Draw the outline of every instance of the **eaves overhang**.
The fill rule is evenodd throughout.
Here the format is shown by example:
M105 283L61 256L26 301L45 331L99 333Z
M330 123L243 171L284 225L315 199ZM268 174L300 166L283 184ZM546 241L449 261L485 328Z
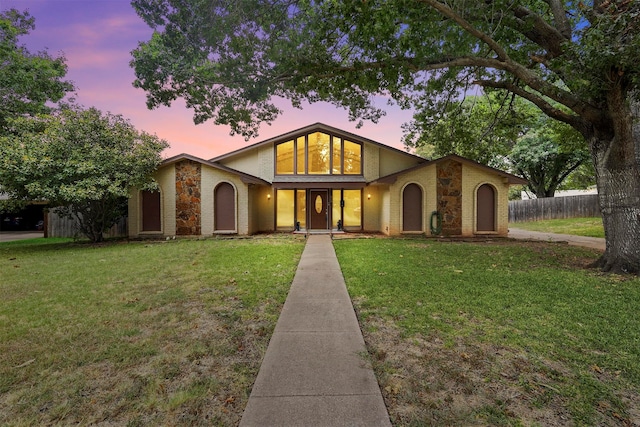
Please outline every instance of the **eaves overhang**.
M413 158L419 162L427 162L427 160L419 156L409 153L379 142L352 133L341 129L318 122L268 139L210 159L211 162L220 162L266 145L275 144L296 138L303 135L317 131L332 134L351 141L370 144L402 155L408 157Z
M420 164L415 166L377 179L369 183L369 185L390 185L395 183L399 176L403 175L422 168L449 160L455 161L481 169L499 176L507 183L510 185L526 185L528 181L520 177L498 169L490 167L466 158L452 154Z
M240 178L242 182L246 184L263 185L272 185L267 181L254 176L234 169L218 163L203 159L187 154L183 153L164 160L160 165L160 167L176 163L185 160L189 160L223 171L236 175Z
M315 188L321 189L330 188L357 189L364 188L367 184L366 180L361 176L337 175L333 176L329 175L319 175L315 176L311 175L297 176L281 176L274 177L273 183L273 187L277 189L294 188L302 189Z

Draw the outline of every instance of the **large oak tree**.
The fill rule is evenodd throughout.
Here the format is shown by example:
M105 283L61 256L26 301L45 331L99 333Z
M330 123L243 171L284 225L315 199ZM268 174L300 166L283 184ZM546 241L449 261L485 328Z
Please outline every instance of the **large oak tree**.
M568 124L585 136L595 166L607 246L598 264L605 270L640 272L640 127L636 121L640 115L640 2L633 0L562 1L558 0L354 0L338 1L252 0L133 0L134 7L155 31L150 41L141 44L134 52L135 85L147 91L149 108L169 103L181 96L195 111L195 122L212 119L217 123L230 124L233 131L252 136L261 122L273 120L279 112L271 100L277 95L291 99L296 106L302 101L328 101L347 108L352 118L377 120L382 111L371 103L375 94L386 94L404 107L412 107L419 111L435 112L452 99L460 99L470 87L499 88L529 100L550 117Z

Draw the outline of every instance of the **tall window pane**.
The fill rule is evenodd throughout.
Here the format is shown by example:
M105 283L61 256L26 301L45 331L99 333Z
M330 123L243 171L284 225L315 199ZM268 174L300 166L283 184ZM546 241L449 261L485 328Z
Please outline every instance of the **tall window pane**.
M293 151L294 147L294 141L288 141L277 145L276 150L276 174L294 174L294 155Z
M306 228L306 190L296 190L296 219L300 224L300 228Z
M297 138L296 142L297 146L297 161L296 174L305 174L306 170L305 169L305 137L303 136Z
M341 174L341 139L337 137L333 137L333 145L332 174Z
M361 155L362 149L361 145L345 140L344 143L344 174L361 174Z
M276 224L278 228L283 227L281 228L293 229L295 224L294 223L294 190L278 190L277 195Z
M344 227L361 227L361 190L343 190L344 208L343 212L344 218Z
M330 135L323 133L317 132L309 135L308 144L308 174L329 174L330 158L331 153L330 150Z
M338 221L342 219L341 214L341 208L340 204L341 196L341 189L334 189L332 192L332 227L337 228Z

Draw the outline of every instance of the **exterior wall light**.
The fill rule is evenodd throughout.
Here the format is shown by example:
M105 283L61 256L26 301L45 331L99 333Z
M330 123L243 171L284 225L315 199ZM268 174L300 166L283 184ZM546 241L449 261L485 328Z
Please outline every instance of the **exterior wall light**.
M269 192L267 195L267 200L270 200L271 199L271 195Z
M367 199L370 200L371 200L371 194L367 194Z

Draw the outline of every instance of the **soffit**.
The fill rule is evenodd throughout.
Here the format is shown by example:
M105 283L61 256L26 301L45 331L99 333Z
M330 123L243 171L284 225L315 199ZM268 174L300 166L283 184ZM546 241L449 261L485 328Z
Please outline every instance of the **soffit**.
M278 176L274 179L273 184L274 188L338 188L353 189L362 188L367 185L366 180L361 176L337 175L333 176L329 175L321 175L315 176L311 175L297 176Z

